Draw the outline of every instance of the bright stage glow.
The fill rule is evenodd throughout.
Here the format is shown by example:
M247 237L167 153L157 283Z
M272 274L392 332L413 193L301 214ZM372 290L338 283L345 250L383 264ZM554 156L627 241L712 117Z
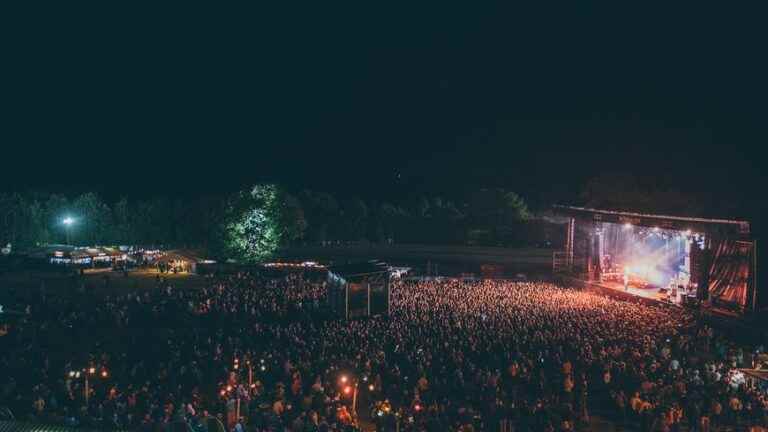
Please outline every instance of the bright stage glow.
M687 280L691 272L686 260L687 249L685 239L690 231L674 230L663 228L659 226L645 228L626 223L617 224L605 223L600 227L605 235L601 247L601 271L605 279L623 283L625 278L629 278L629 285L636 287L667 287L672 283L679 284L681 280ZM679 238L684 241L671 241Z
M68 226L74 224L75 220L74 218L68 216L64 218L63 218L62 222L63 224Z

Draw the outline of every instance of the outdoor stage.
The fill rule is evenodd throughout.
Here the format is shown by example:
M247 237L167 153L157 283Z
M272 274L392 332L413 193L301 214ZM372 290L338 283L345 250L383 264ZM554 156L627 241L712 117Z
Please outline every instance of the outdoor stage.
M759 306L756 282L756 254L755 240L751 237L749 223L743 221L643 214L573 207L555 206L556 215L567 217L568 225L565 251L553 254L553 271L578 279L581 285L608 295L681 305L718 307L743 313L757 310Z

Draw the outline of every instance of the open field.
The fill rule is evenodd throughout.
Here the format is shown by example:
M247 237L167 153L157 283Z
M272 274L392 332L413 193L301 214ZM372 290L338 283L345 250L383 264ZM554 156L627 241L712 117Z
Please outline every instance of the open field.
M550 271L552 263L552 250L540 248L514 248L492 247L421 245L404 245L364 245L342 246L313 246L289 248L281 251L280 256L285 259L299 259L316 260L321 258L334 261L347 261L380 259L396 265L405 265L418 268L426 265L427 262L442 264L440 273L478 272L481 264L502 265L508 272L521 271Z
M158 273L155 269L148 271L132 271L126 276L119 272L102 272L75 276L59 273L32 271L25 271L11 272L0 275L0 299L10 295L24 295L42 290L51 295L65 294L79 289L99 295L112 294L122 294L142 291L155 288ZM189 289L195 289L203 286L205 282L204 277L184 273L178 274L166 274L161 275L175 287Z

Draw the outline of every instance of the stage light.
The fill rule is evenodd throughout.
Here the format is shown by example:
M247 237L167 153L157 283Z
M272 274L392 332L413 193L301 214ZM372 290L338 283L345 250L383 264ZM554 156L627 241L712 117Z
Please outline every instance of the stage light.
M342 375L340 379L341 383L346 383L348 379L346 375Z
M368 386L369 390L370 391L374 391L375 388L373 384L372 384Z
M660 228L658 227L654 227L653 230L655 232L659 232L660 230Z
M420 404L415 404L414 409L414 410L418 412L419 411L420 411L422 407L421 406Z
M103 378L107 378L108 376L108 372L105 370L104 369L101 373L101 377Z
M625 223L623 226L624 229L630 229L632 228L632 224L628 223Z
M227 392L232 391L232 387L233 386L229 385L226 388L226 390Z
M266 371L266 366L263 365L260 367L261 371Z
M89 368L88 372L91 374L93 374L97 371L96 370L94 367L90 367L92 368Z
M350 386L346 386L344 389L344 393L348 395L349 394L351 393L352 389Z

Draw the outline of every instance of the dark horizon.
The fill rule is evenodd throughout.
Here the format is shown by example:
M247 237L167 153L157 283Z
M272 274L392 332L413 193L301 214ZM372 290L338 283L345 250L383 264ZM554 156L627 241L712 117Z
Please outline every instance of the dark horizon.
M565 7L558 15L493 3L472 8L415 6L407 10L374 10L371 6L305 8L300 16L290 11L229 11L219 15L200 10L156 11L150 16L136 16L116 10L39 12L18 20L11 32L15 38L6 62L11 76L4 84L5 160L1 190L40 190L73 193L94 190L106 198L226 192L261 181L385 200L409 193L448 193L485 187L501 187L518 192L534 205L575 202L585 181L610 171L630 174L661 189L674 188L697 199L733 203L746 218L764 214L762 155L758 145L766 142L764 64L758 59L761 46L755 14L681 5L640 9L620 5Z

